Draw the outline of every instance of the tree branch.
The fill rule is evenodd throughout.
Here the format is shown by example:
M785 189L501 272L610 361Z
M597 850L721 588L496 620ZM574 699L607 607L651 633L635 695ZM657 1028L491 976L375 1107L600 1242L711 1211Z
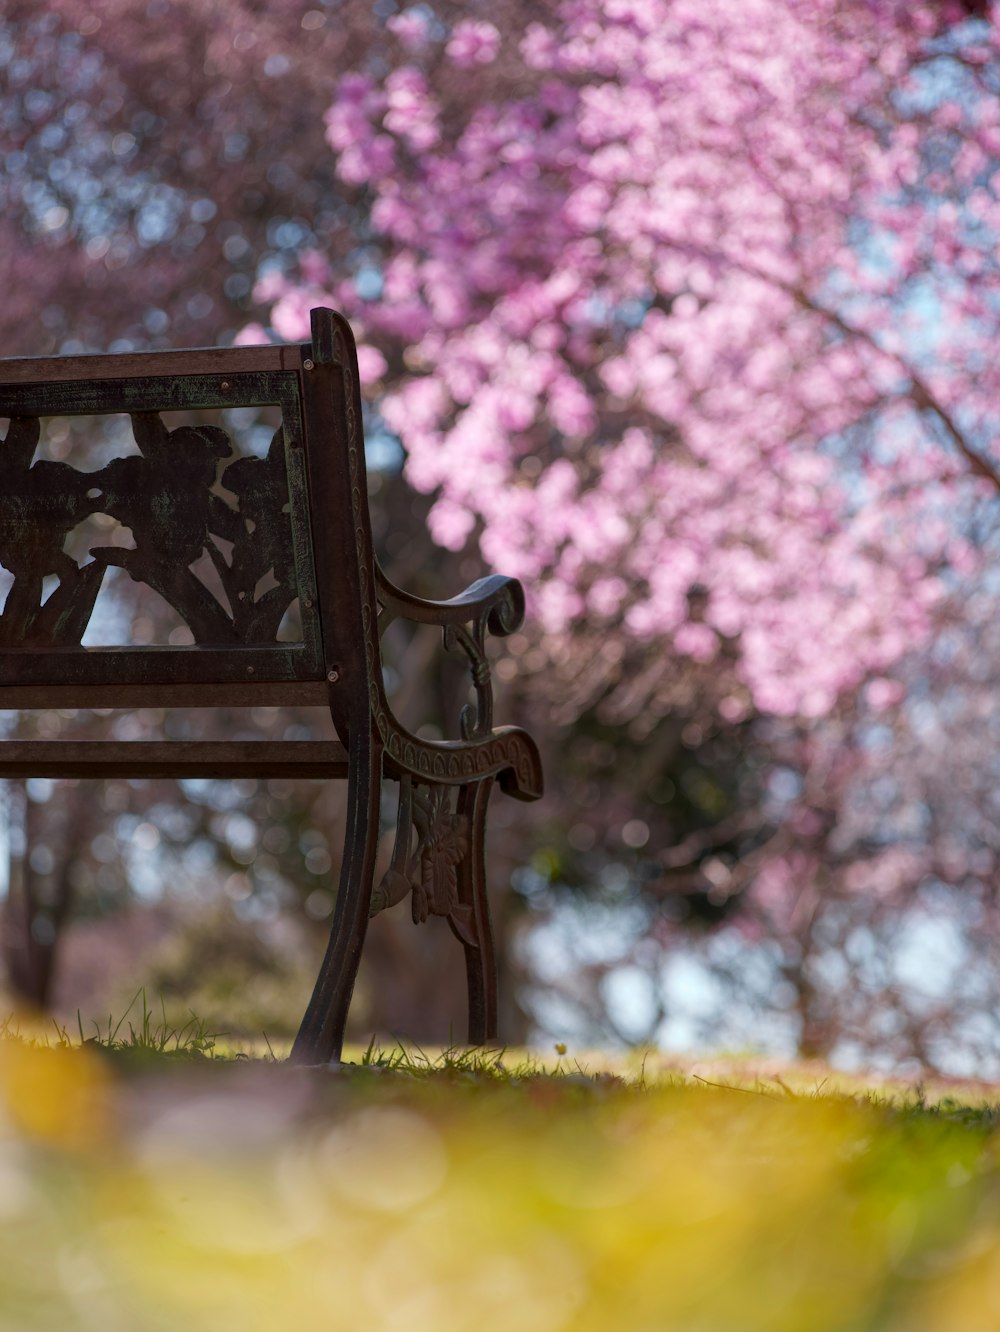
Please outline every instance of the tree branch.
M852 325L839 314L820 305L800 287L790 287L790 292L800 305L830 322L847 337L863 341L882 355L890 357L908 379L912 387L913 400L918 409L930 411L938 418L955 447L968 464L972 473L989 481L1000 494L1000 470L973 449L948 411L920 375L899 356L880 347L871 334Z

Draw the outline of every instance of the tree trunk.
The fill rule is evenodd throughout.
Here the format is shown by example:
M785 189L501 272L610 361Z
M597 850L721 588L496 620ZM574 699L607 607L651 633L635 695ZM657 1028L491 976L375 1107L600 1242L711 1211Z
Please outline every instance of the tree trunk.
M88 820L82 790L77 786L60 787L58 799L63 802L59 846L51 849L56 860L50 873L39 874L31 863L32 849L44 845L46 828L41 804L29 797L25 781L7 782L9 879L2 926L2 950L10 989L25 1005L43 1011L48 1008L52 992L59 946L72 904L72 867L76 859L78 840L85 832Z

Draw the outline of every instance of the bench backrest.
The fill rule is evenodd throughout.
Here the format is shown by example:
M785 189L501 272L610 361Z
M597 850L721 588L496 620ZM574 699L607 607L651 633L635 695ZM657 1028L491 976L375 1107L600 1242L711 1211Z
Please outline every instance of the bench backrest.
M347 322L329 310L316 310L312 344L0 361L0 417L10 420L0 447L0 562L10 583L0 621L0 707L174 705L331 702L345 714L367 701L374 663L375 606L356 354ZM100 591L118 571L159 594L182 627L167 643L86 643ZM36 457L45 421L103 417L100 465L81 468L55 457ZM239 421L256 417L251 408L267 408L273 420L264 444L258 426L251 450L241 450ZM103 531L113 533L113 544L101 544Z

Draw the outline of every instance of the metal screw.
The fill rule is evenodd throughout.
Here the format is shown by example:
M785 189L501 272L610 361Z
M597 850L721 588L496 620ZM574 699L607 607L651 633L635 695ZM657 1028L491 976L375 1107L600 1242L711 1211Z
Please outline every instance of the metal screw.
M255 668L252 666L248 666L246 672L249 677L255 674Z
M307 371L312 371L315 367L313 359L305 359L303 362L303 368Z
M338 669L332 669L327 673L327 678L330 683L337 683L340 677Z
M306 599L303 604L306 610L312 610L314 607L314 602L310 599Z
M231 383L228 381L222 381L220 386L222 392L229 392L231 388Z

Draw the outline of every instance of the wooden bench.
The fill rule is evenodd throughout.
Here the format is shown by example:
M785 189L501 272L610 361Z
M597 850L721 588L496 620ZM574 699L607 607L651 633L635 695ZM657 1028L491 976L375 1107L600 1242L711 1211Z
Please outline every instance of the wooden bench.
M447 602L426 601L393 587L373 557L356 352L347 320L331 310L312 311L312 344L0 361L0 417L10 419L0 450L0 561L10 584L0 622L0 709L213 708L314 705L328 707L338 741L0 741L0 777L320 777L348 780L347 828L329 945L293 1049L293 1060L311 1063L338 1060L369 915L410 896L415 920L444 915L465 949L471 1044L497 1038L497 979L485 873L485 822L492 785L521 800L538 799L543 785L536 745L520 728L494 726L486 636L510 634L523 621L523 590L514 579L487 576ZM445 648L463 655L472 678L457 740L432 741L407 732L394 715L384 684L380 637L387 625L398 618L442 628ZM102 586L120 571L158 594L186 629L166 643L85 643ZM52 457L35 458L44 420L118 416L118 445L100 467L85 471ZM391 869L374 883L383 777L399 783L398 822ZM240 452L232 421L251 408L265 409L277 423L267 448ZM111 545L89 543L81 556L66 552L95 523L118 534Z

